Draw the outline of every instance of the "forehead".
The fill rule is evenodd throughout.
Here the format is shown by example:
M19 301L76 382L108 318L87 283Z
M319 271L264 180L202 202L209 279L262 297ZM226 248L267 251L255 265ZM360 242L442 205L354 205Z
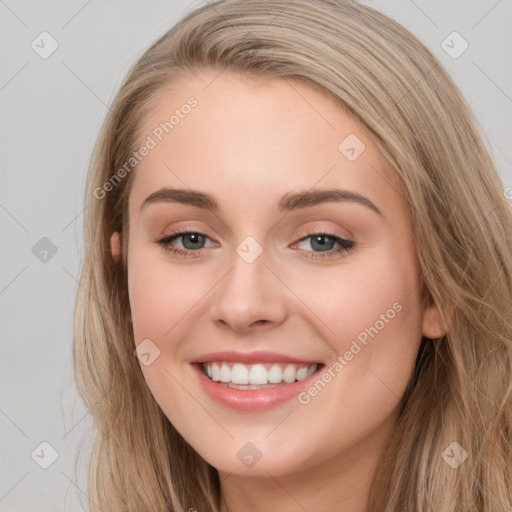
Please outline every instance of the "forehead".
M341 108L334 98L306 84L286 79L264 80L245 77L229 71L203 72L187 76L161 90L152 102L150 110L140 123L138 148L148 142L151 148L137 166L130 196L130 204L135 208L151 193L162 187L191 188L211 192L235 208L261 207L292 190L339 187L375 197L377 202L391 199L396 203L399 188L394 175L363 125Z

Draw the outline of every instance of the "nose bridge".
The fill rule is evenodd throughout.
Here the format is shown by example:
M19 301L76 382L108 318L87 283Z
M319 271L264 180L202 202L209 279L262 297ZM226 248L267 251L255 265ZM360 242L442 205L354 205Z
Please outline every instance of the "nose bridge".
M284 288L266 266L269 262L267 253L259 243L252 237L247 237L238 245L230 263L231 268L220 283L212 305L211 314L212 320L229 324L233 329L242 330L257 322L272 323L280 323L284 320L286 308Z

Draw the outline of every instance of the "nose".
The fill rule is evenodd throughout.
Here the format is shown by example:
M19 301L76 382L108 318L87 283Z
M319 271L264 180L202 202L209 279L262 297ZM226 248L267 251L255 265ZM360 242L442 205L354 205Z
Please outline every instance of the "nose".
M289 291L286 287L267 266L264 253L251 263L245 261L235 253L231 268L215 288L215 293L212 297L212 305L210 311L210 318L221 327L228 328L239 333L246 333L257 330L265 330L280 325L285 321L287 314L288 295Z

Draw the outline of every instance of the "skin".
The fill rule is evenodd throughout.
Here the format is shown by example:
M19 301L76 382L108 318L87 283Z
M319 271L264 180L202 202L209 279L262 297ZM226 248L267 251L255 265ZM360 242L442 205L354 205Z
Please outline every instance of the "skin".
M199 105L143 159L137 168L129 198L128 286L136 344L149 337L161 352L150 366L141 366L147 385L169 420L198 453L221 472L221 511L333 511L363 512L374 469L396 421L398 405L410 378L422 335L435 339L446 332L437 307L423 308L419 293L420 280L409 221L396 179L362 125L347 114L330 98L307 85L283 80L257 81L226 71L220 74L205 69L161 92L150 113L142 120L141 141L192 95ZM205 353L220 350L269 350L331 365L338 354L344 355L357 335L372 325L396 302L403 307L306 406L293 399L265 412L240 412L216 403L204 393L190 362ZM375 203L382 215L357 202L328 202L283 214L277 210L278 199L286 193L335 187L358 193ZM154 203L140 209L145 197L163 187L196 189L214 195L221 207L217 214L178 203ZM189 258L166 252L156 241L185 226L207 236L201 255ZM306 229L353 240L357 245L352 252L334 253L339 246L328 238L331 258L315 259L311 254L326 254L307 237ZM338 149L339 143L353 133L367 146L363 153L352 163ZM261 245L263 253L250 265L236 253L236 247L249 235ZM248 469L236 454L249 441L261 451L261 459ZM112 256L118 261L122 256L119 232L111 235ZM175 239L173 247L194 247L188 237Z

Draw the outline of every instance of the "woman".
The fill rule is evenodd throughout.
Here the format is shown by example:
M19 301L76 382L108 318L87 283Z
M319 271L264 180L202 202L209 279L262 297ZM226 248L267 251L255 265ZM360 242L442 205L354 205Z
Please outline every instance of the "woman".
M511 509L512 213L468 107L440 64L417 39L388 17L351 1L222 0L193 10L151 46L131 69L114 101L99 138L88 177L85 218L86 253L76 304L74 358L78 389L92 413L97 431L90 466L90 494L92 510L127 511L341 510L383 512L507 511Z

